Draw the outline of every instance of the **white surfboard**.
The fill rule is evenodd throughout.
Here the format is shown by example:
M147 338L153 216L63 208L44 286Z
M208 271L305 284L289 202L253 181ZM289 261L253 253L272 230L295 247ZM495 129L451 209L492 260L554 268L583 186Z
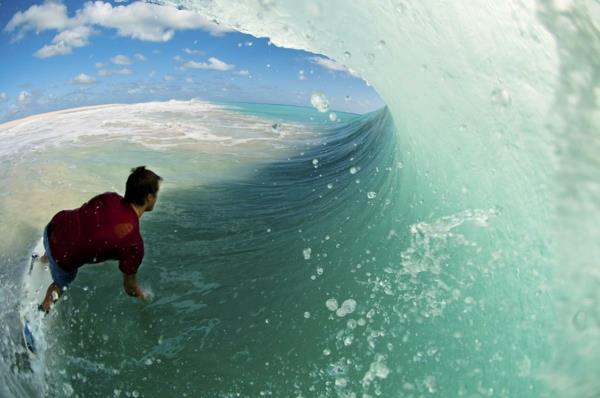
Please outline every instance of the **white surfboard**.
M52 279L48 264L43 264L40 259L45 252L42 238L38 242L31 254L24 273L22 282L23 290L23 300L21 301L20 314L23 337L27 348L31 356L35 357L39 353L41 339L44 313L37 308L44 300L47 288L52 283Z

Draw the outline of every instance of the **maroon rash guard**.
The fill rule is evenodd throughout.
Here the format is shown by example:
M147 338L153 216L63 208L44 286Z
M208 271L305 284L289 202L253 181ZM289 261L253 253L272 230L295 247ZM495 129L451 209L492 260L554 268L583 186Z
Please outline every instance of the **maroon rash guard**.
M75 271L84 264L102 262L108 260L118 260L120 270L127 275L135 274L144 256L144 245L139 229L139 218L132 206L128 203L117 193L107 192L93 198L78 209L60 211L51 219L49 231L49 241L51 254L58 265L63 269L70 272Z

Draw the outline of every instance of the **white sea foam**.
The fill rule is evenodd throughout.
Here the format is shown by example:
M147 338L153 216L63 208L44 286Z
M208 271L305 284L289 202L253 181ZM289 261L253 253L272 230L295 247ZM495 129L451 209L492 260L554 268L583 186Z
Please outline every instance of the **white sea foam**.
M195 143L211 143L226 147L266 143L278 139L284 139L282 134L272 135L279 127L274 132L273 121L233 111L226 107L194 99L189 101L152 102L126 105L120 104L75 109L38 115L0 125L0 157L7 156L25 151L43 151L50 147L61 147L71 145L84 145L98 141L107 142L114 140L123 141L157 150ZM307 127L299 124L286 123L285 140L291 140L307 134Z

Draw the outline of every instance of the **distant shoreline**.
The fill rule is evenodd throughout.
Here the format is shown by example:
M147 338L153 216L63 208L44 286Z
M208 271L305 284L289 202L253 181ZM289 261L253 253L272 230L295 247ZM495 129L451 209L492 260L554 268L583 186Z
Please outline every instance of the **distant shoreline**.
M100 109L113 107L118 106L122 106L126 104L114 103L116 104L109 104L97 105L66 109L32 115L19 119L14 120L0 124L0 130L8 129L23 123L34 121L42 120L55 115L63 114L74 113L91 110L96 110Z

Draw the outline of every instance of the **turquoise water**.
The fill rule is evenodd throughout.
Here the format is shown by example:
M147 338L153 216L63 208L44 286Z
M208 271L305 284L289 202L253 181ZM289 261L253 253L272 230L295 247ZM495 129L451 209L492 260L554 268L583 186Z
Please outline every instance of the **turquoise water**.
M145 163L165 178L156 210L141 219L147 254L139 274L143 285L153 293L154 299L145 305L123 294L117 264L86 267L47 321L44 385L48 396L248 396L381 396L460 395L541 396L545 390L535 375L549 356L544 334L552 320L547 294L539 286L546 277L538 272L544 248L523 262L505 248L527 238L517 233L507 235L501 228L509 214L494 201L477 208L456 202L457 211L430 204L444 200L444 191L432 188L428 195L414 191L415 183L397 145L397 131L386 108L366 115L340 114L337 122L311 108L253 104L219 104L217 110L203 112L202 126L220 126L213 134L242 137L243 126L263 126L265 136L231 145L218 145L203 152L191 145L207 144L202 138L189 144L167 142L161 129L150 134L163 137L162 147L144 147L151 139L125 144L116 136L97 134L14 160L6 178L37 174L48 184L39 192L50 199L38 211L48 215L72 203L79 204L95 192L121 188L129 166ZM37 234L35 216L16 217L18 242L4 256L3 295L18 294L19 271ZM6 377L10 394L27 391L28 362L15 327L6 325L12 342L4 341L3 354L15 373ZM180 107L195 107L194 103L174 102L121 111L121 115L136 113L151 127L153 117L165 123L184 122ZM65 133L74 122L112 117L111 125L134 126L111 108L81 116L74 113L53 126ZM27 208L31 189L12 187L11 197L22 196L20 206ZM36 125L22 126L36 136ZM14 310L6 309L5 318L15 318ZM2 213L13 211L7 199Z

